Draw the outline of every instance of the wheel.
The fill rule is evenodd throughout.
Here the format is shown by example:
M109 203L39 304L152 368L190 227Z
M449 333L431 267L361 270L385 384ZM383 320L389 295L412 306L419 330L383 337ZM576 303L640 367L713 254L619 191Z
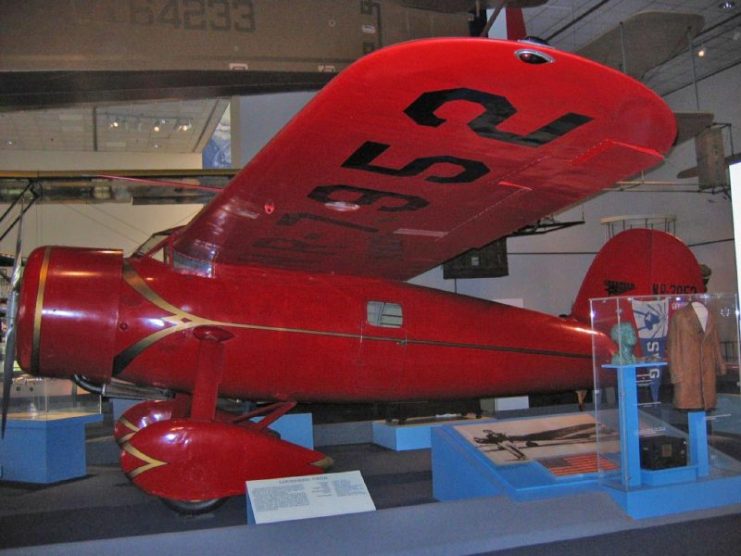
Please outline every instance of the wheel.
M226 498L218 498L205 500L189 501L179 500L164 498L160 498L167 507L183 515L197 515L209 512L215 510L227 500Z

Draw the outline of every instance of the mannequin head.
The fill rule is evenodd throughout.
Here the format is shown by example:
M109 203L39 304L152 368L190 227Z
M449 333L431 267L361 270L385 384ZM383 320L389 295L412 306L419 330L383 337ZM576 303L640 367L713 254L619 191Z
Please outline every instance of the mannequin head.
M612 327L610 336L617 344L619 349L617 353L613 355L612 364L621 365L635 363L636 359L633 353L634 348L637 342L637 338L635 330L629 323L618 323Z

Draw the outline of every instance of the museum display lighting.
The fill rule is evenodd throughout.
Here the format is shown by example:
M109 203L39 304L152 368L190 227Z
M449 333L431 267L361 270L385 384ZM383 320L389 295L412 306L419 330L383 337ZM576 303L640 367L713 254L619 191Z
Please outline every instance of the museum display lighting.
M179 120L176 127L176 130L180 132L186 132L192 129L192 121L189 119L185 120Z
M719 6L720 9L726 11L730 11L735 9L736 7L736 2L735 2L731 0L727 0L720 3Z

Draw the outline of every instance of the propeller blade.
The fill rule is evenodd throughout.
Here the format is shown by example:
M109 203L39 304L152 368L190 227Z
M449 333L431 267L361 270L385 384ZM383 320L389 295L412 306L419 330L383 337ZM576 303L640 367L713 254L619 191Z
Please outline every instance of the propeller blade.
M7 418L10 401L10 394L12 387L14 362L15 358L15 329L6 332L3 377L2 415L2 421L0 434L0 438L4 438L7 422Z
M7 416L9 407L13 376L13 370L16 352L16 331L15 327L22 261L21 256L23 208L23 204L21 200L21 215L18 221L18 229L16 241L15 259L11 279L11 289L8 297L6 311L6 326L5 349L3 367L2 420L0 426L0 438L4 438L7 424Z
M11 279L11 293L17 292L20 278L22 263L21 257L22 239L22 230L24 206L23 202L21 201L20 209L21 211L18 223L18 230L16 240L15 259ZM15 313L12 313L13 320L15 320ZM5 314L11 314L10 312Z

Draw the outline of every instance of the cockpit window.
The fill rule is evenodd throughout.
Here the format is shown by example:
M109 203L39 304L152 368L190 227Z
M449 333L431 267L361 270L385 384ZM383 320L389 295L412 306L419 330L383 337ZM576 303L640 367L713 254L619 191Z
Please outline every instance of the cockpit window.
M153 250L169 236L169 234L164 234L159 232L154 234L136 249L135 254L141 256L149 255L152 250Z
M184 271L208 277L213 277L213 264L207 261L204 261L192 258L173 250L173 267L178 270Z

